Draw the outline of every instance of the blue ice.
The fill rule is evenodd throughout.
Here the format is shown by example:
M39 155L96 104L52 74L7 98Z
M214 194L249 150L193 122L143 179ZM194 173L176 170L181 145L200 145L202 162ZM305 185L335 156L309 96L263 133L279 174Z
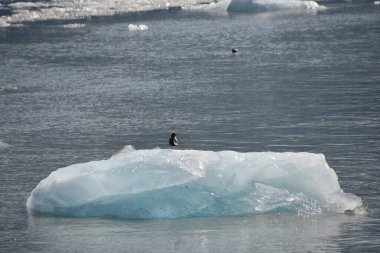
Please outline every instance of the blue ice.
M289 212L301 214L342 213L346 210L357 210L363 207L360 198L341 189L335 171L329 167L323 154L303 153L293 153L255 152L241 153L233 151L213 151L162 149L136 150L128 146L124 151L106 160L77 164L56 170L38 184L27 200L27 207L30 212L79 217L113 217L131 219L214 216L249 215L268 213Z

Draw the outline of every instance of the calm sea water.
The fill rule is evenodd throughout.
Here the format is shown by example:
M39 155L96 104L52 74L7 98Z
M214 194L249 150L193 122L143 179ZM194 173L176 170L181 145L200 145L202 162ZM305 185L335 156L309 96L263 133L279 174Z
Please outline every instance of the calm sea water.
M371 3L339 3L327 5L327 10L317 12L293 11L268 13L240 14L191 12L163 12L95 18L85 21L85 27L74 29L63 28L64 21L30 23L26 26L0 29L0 86L17 87L17 90L0 90L0 252L379 252L380 246L379 164L380 158L380 7ZM178 133L182 149L253 151L305 151L325 154L328 163L336 172L343 190L360 196L369 212L368 216L333 215L299 216L295 214L272 214L247 217L203 218L135 221L104 219L75 219L59 217L36 217L28 215L25 206L29 194L40 181L58 168L76 163L108 158L129 143L138 149L165 147L172 131ZM128 31L128 23L148 25L149 31ZM238 47L241 52L233 57L231 47Z

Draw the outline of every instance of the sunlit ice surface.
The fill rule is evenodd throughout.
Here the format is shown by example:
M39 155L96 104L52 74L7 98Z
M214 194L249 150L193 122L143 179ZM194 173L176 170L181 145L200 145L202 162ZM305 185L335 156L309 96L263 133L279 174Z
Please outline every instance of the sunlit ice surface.
M52 20L85 20L100 16L109 16L142 12L162 10L209 10L227 12L250 12L254 13L261 12L269 12L283 10L315 10L324 9L314 1L288 0L221 0L217 1L209 0L197 0L193 1L187 0L165 0L151 1L147 0L141 1L121 1L111 0L107 1L95 0L91 1L75 0L56 0L54 1L15 2L7 4L0 4L0 8L8 11L9 15L0 16L0 27L13 27L22 26L26 23L30 22Z
M81 217L113 217L131 219L245 215L282 212L304 214L337 213L363 213L362 202L360 198L341 189L335 171L329 167L323 154L301 153L248 152L222 151L217 152L211 151L164 149L135 150L130 145L109 159L73 165L56 170L38 184L27 200L27 209L33 213L48 213L57 215Z

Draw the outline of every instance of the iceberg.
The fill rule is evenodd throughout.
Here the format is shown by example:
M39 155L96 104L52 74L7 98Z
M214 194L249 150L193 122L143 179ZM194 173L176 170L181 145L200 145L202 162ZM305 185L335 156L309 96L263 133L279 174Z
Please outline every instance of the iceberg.
M289 212L303 214L343 213L348 210L358 210L362 208L362 202L360 198L341 189L335 171L329 167L323 154L303 153L295 153L253 152L241 153L233 151L214 151L163 149L136 150L128 145L124 150L108 159L73 165L53 171L47 178L43 179L31 193L27 201L27 209L32 213L47 213L60 216L85 217L111 217L128 219L169 218L211 216L253 215L257 214Z
M322 8L318 3L314 1L300 0L231 0L227 8L227 11L232 12L264 12L282 10L302 9L311 10L317 10Z

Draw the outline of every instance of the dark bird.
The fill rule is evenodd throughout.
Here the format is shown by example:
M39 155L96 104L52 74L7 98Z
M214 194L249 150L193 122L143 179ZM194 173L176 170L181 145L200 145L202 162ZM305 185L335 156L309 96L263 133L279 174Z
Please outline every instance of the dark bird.
M178 145L178 141L177 136L174 132L173 134L172 132L171 137L169 140L169 145L173 147L177 146Z
M238 48L232 48L232 53L235 54L239 52Z

